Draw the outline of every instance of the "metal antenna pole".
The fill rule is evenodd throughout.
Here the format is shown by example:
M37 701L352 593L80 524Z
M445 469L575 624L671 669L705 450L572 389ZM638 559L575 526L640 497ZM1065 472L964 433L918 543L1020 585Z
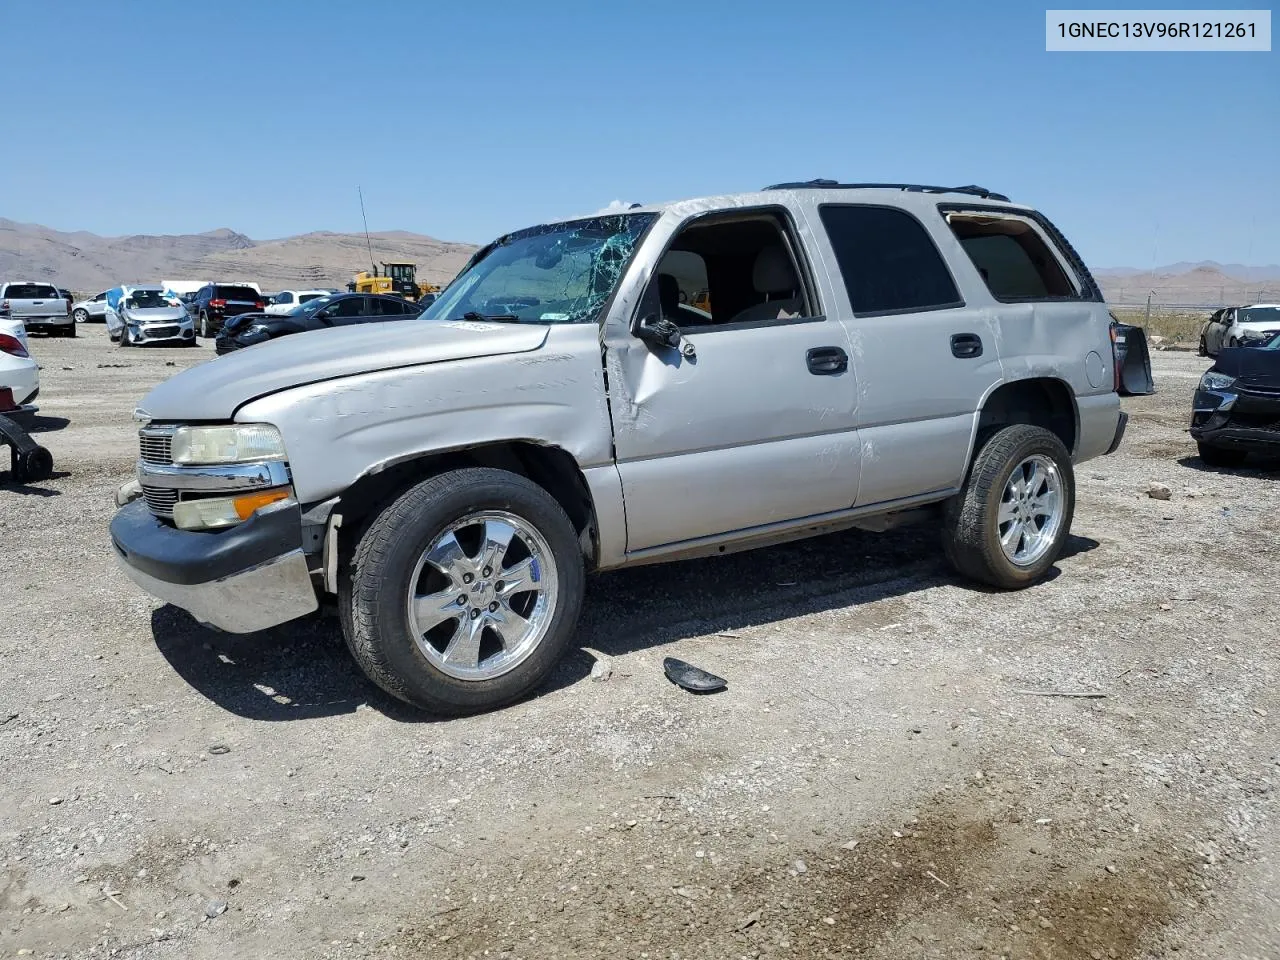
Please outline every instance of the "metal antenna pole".
M370 238L367 226L367 218L365 214L365 208L363 203L362 188L358 185L358 193L368 251L370 257L371 271L377 277L377 269L373 257Z

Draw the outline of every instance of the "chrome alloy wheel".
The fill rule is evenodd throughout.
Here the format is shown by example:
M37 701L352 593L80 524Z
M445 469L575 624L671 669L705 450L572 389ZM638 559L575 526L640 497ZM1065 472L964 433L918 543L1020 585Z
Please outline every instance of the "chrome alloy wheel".
M540 532L522 518L505 511L485 511L463 517L450 525L432 541L415 566L408 597L408 623L419 651L440 671L459 680L477 681L492 680L514 669L537 648L551 624L557 605L557 571L551 548Z
M1015 467L1005 486L997 516L998 537L1005 555L1016 566L1031 566L1042 558L1055 542L1063 520L1064 508L1061 477L1053 461L1047 457L1037 454L1027 458Z

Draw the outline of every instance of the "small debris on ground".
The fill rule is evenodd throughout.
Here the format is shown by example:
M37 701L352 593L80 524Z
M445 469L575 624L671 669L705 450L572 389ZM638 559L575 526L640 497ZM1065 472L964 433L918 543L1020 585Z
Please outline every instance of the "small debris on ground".
M217 900L211 900L206 904L204 912L207 919L213 919L226 912L228 905L225 901Z
M698 693L708 693L726 689L727 681L723 678L708 672L676 658L668 657L663 660L664 673L674 683L691 692Z
M1146 495L1152 499L1164 501L1170 500L1172 493L1171 489L1165 484L1156 482L1152 482L1147 485L1145 491Z
M224 755L230 753L230 747L224 744L217 743L208 747L208 753L215 755Z

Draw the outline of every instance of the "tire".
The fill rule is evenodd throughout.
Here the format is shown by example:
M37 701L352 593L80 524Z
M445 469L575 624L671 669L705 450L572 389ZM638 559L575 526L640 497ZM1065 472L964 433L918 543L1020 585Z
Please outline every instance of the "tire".
M445 473L419 483L384 509L365 529L339 579L339 605L344 635L355 661L372 681L395 697L434 714L461 715L499 708L533 692L558 662L574 634L584 591L584 565L578 537L564 510L546 491L523 476L492 468L468 468ZM500 529L488 524L509 524L520 523L505 557L520 549L516 560L459 572L483 561L482 547L472 548L470 537ZM438 567L426 562L426 551L457 528L458 561ZM474 665L464 656L449 664L447 653L475 621L480 623ZM438 604L426 608L435 625L420 633L410 600L412 594L432 594ZM515 566L526 566L524 582L537 582L541 586L530 592L501 594L503 571L515 576ZM508 622L518 635L509 647L489 624L506 612L529 618ZM455 601L463 604L454 615Z
M1005 589L1022 589L1038 582L1057 559L1069 535L1075 500L1074 473L1069 454L1058 436L1041 427L1019 424L1002 428L982 440L960 493L946 503L942 543L948 560L959 573L971 579ZM1032 500L1006 500L1015 471L1033 463L1047 476L1043 485L1038 483ZM1043 515L1043 523L1038 523L1036 511L1049 501L1038 494L1051 488L1050 479L1057 485L1053 516ZM1030 514L1030 529L1024 519L1001 520L1002 507L1017 509L1020 502ZM1001 543L1001 529L1007 523L1006 533L1015 536L1013 557ZM1026 539L1014 529L1020 524ZM1017 552L1025 552L1022 560L1016 560ZM1025 542L1027 551L1019 550Z
M13 464L11 478L15 483L24 484L39 482L49 479L53 472L53 460L51 452L46 448L37 445L32 449L26 451L18 456Z
M133 346L132 340L127 325L123 325L120 332L118 342L119 347L124 348Z
M60 335L64 337L73 338L77 337L77 327L73 324L61 330Z
M1200 458L1205 465L1217 468L1234 468L1243 465L1247 458L1247 451L1223 447L1197 442L1198 452Z
M87 323L89 320L89 316L86 310L79 308L73 312L73 318L76 324Z
M202 312L199 317L199 336L206 339L212 336L209 328L208 315Z
M1237 348L1239 345L1239 340L1235 337L1231 337L1226 345L1230 348Z
M1208 355L1207 345L1205 337L1202 335L1199 340L1198 356L1203 357L1207 357Z

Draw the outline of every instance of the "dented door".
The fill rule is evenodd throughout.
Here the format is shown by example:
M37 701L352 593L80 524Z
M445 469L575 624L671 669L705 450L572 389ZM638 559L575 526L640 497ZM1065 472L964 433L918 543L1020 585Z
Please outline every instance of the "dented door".
M854 412L857 389L851 364L836 372L839 356L849 357L849 343L840 323L820 317L740 328L704 329L689 335L693 359L670 347L650 347L621 330L606 340L606 362L618 468L624 490L628 553L851 508L857 495L858 449Z

